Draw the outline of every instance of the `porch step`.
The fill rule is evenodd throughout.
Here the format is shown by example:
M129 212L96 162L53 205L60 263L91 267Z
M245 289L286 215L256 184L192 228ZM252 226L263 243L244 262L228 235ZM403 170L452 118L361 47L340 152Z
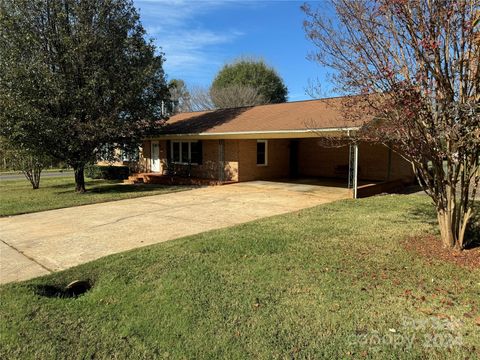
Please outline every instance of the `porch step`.
M143 174L133 174L128 177L128 179L124 180L124 183L127 184L142 184L144 183L144 179L141 175Z
M207 179L188 177L184 177L163 175L158 173L138 173L132 175L126 180L124 180L124 183L129 184L152 184L175 185L196 185L200 186L221 185L226 184L235 183L235 181L224 181L224 182L212 179Z

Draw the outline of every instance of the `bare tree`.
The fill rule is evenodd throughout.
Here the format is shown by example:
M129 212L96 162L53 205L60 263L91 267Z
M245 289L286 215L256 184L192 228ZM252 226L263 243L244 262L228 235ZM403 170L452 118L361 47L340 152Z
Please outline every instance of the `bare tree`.
M479 0L445 0L441 1L423 0L331 0L330 4L335 8L336 18L328 18L326 9L312 9L308 4L302 7L307 17L304 26L307 34L318 50L310 58L333 69L333 77L341 93L367 95L348 98L345 110L347 117L354 119L369 113L376 118L362 133L364 138L391 146L412 163L419 182L435 204L442 240L445 247L463 249L469 242L465 235L474 211L474 200L480 178L479 162L480 156L480 42L478 38L478 27L474 26L479 13Z
M229 108L258 105L264 103L263 97L252 87L237 85L230 86L218 89L214 88L208 88L197 86L190 87L189 94L188 111L197 111L212 110L218 108Z
M210 95L214 104L215 104L220 108L230 108L239 107L260 105L265 103L265 99L255 88L250 86L236 85L232 85L226 87L220 88L216 88L212 87L210 90Z
M211 98L210 92L208 88L206 88L199 86L193 86L189 88L190 98L189 111L198 111L211 110L216 109Z

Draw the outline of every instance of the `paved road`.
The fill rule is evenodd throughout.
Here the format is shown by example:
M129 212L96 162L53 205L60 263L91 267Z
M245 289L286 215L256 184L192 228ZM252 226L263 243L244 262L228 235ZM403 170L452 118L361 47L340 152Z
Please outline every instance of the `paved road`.
M131 199L16 216L0 219L0 283L23 280L61 270L108 255L209 230L226 227L274 215L290 212L349 197L348 189L316 185L255 181L229 185L201 188L182 192Z
M63 172L42 172L41 176L42 178L49 177L72 177L73 175L73 171L67 171ZM0 174L0 181L15 180L25 179L26 180L25 176L22 174Z

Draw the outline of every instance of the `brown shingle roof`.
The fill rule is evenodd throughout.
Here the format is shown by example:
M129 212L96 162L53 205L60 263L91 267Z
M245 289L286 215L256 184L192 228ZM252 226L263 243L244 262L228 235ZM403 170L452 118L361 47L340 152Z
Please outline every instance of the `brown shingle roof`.
M353 127L362 125L365 121L347 121L342 114L341 105L342 98L313 100L276 104L272 104L249 107L222 109L210 111L183 113L175 115L168 119L160 134L196 134L205 133L212 134L221 133L254 132L287 131L293 131L313 129L321 129Z

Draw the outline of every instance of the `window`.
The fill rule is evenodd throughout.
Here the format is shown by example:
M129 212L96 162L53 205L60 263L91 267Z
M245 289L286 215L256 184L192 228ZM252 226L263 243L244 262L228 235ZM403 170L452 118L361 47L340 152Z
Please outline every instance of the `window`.
M171 153L172 159L174 163L183 164L193 164L197 165L202 163L202 149L200 141L171 141Z
M181 153L180 162L186 163L190 163L191 162L190 153L190 142L182 142L180 143L181 147Z
M191 163L197 164L201 164L202 162L202 151L201 142L199 141L197 142L191 142L190 145L190 155Z
M181 143L179 142L172 142L172 158L174 163L179 163L181 162L181 158L180 147Z
M130 150L122 149L121 152L121 160L124 162L132 162L139 161L139 149L137 148L135 148Z
M268 144L267 140L257 140L257 165L262 166L266 166L268 161L267 162L268 148Z

